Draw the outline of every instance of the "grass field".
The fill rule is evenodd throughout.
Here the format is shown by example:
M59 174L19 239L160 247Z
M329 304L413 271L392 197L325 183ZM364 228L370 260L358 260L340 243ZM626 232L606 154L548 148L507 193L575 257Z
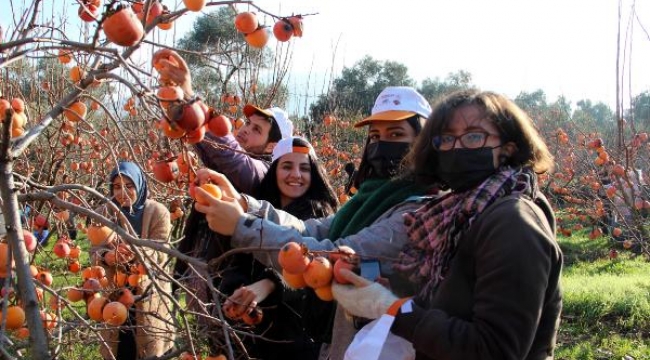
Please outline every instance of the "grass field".
M556 355L556 359L650 359L650 263L641 257L636 257L625 251L620 251L620 255L615 259L609 259L610 242L605 238L590 241L586 234L576 234L569 238L560 237L559 240L565 256L565 266L562 279L564 306Z

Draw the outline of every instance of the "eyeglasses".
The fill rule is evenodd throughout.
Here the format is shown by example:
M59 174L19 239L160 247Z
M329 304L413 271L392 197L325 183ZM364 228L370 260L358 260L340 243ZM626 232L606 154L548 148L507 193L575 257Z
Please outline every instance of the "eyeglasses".
M484 147L489 136L498 136L498 135L480 131L473 131L457 136L445 134L434 136L432 142L434 149L441 151L447 151L453 149L457 140L459 140L463 148L470 149L475 149Z

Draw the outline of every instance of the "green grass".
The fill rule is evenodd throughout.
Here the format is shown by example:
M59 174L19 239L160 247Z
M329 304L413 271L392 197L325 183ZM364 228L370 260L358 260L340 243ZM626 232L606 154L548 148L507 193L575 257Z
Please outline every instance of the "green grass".
M78 317L74 315L70 308L66 307L61 310L59 321L65 326L77 329L64 333L58 355L58 359L101 359L99 352L99 347L93 334ZM37 252L33 263L37 266L45 268L51 271L54 281L51 288L57 290L60 295L66 298L67 288L81 285L81 275L72 273L68 269L67 261L54 256L52 249L57 240L56 235L52 235L46 246ZM82 248L79 259L82 269L90 265L89 251L90 245L83 233L78 232L77 239L73 242ZM82 317L86 316L85 302L72 303L71 307ZM46 294L43 304L48 305L51 294Z
M590 240L585 233L580 233L568 238L560 237L559 240L565 256L565 266L562 279L564 305L556 355L556 359L621 359L628 356L634 359L650 359L650 262L643 258L624 251L614 261L608 258L610 247L619 248L618 244L611 243L605 238Z

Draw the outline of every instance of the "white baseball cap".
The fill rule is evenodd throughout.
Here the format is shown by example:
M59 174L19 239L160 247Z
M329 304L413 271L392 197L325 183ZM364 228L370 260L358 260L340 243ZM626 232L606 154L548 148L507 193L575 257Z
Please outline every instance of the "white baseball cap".
M307 154L311 156L315 159L317 158L316 154L311 144L305 139L297 136L292 136L294 137L284 138L277 143L273 150L272 155L272 161L276 161L283 156L290 153L300 153Z
M259 113L266 117L273 118L278 126L281 133L282 139L288 138L292 136L293 132L293 125L289 117L287 112L280 108L276 107L269 108L264 110L256 106L249 104L244 106L243 112L245 116L249 117L256 113Z
M399 86L401 87L387 87L380 93L376 100L371 112L371 116L360 121L353 126L358 127L367 125L374 121L400 121L411 117L417 115L427 118L430 114L432 110L426 99L412 87Z

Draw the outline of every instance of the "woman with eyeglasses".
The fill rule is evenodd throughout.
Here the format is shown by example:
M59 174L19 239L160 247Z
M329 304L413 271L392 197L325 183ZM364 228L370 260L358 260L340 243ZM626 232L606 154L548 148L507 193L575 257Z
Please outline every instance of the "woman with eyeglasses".
M562 254L555 238L555 219L551 207L538 188L537 174L552 170L553 159L529 117L512 101L499 94L472 90L453 93L438 103L408 157L411 169L422 182L438 177L451 192L406 215L409 241L402 251L395 268L417 285L412 299L400 299L390 291L377 283L372 283L348 271L343 273L354 285L333 285L333 292L337 302L353 315L376 318L386 313L396 316L390 332L409 341L416 351L416 359L552 359L562 304L559 282L562 265Z

